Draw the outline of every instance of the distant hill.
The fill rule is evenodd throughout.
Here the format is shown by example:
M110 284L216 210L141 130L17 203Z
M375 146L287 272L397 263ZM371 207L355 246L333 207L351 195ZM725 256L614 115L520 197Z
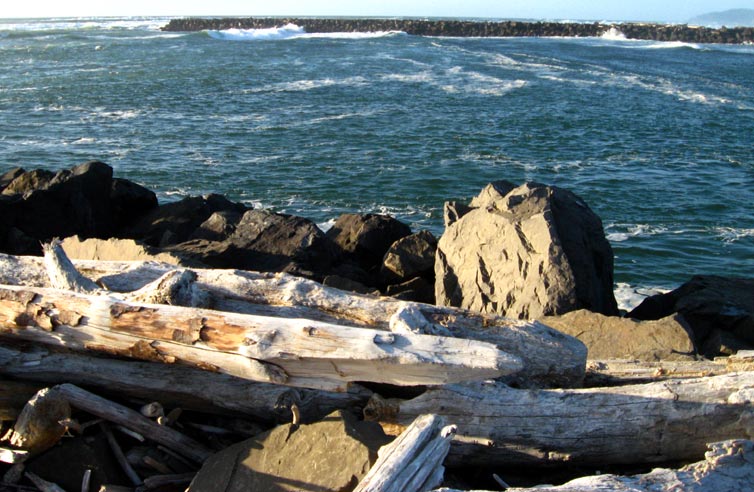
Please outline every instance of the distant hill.
M730 27L754 27L754 9L732 9L724 11L705 14L690 19L686 24L718 28L723 26Z

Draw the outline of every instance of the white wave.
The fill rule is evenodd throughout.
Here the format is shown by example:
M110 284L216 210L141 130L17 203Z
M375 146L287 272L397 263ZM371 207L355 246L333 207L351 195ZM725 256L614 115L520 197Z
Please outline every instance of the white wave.
M627 283L622 283L620 282L615 284L614 289L614 295L620 310L631 311L641 303L646 298L653 295L669 292L671 289L660 287L634 287Z
M617 41L623 41L627 39L624 33L614 26L604 32L600 37L603 39Z
M610 224L605 227L606 230L617 229L611 231L606 234L606 238L611 242L623 242L635 237L647 237L668 232L668 228L663 226L654 226L647 224Z
M637 46L646 49L665 49L688 48L700 50L705 49L701 45L697 44L678 41L667 41L663 42L653 42L649 44L645 44Z
M331 218L327 220L316 224L319 229L323 232L326 232L332 228L336 222L336 218Z
M754 238L754 229L727 227L714 227L713 230L725 243L732 243L748 238Z
M87 137L83 137L71 142L70 141L70 145L85 145L92 144L96 142L96 138Z
M245 29L211 30L206 32L213 38L218 40L239 41L255 41L274 40L297 39L366 39L397 35L402 33L398 31L356 32L311 33L307 33L303 27L290 23L281 27L253 29Z
M527 85L525 80L507 80L473 71L464 71L461 67L457 66L449 69L442 73L434 73L428 70L416 73L400 74L386 74L381 76L381 80L408 83L417 83L426 84L439 89L447 93L462 93L497 96L501 96Z
M349 86L354 87L363 86L368 84L368 80L361 76L355 76L341 79L326 78L324 79L306 79L295 81L270 84L255 88L244 89L242 93L247 94L265 92L296 92L313 90L325 87L338 86Z
M170 18L136 17L112 18L88 17L76 18L29 19L24 21L0 22L0 30L21 31L57 31L80 30L143 30L158 31L168 22Z

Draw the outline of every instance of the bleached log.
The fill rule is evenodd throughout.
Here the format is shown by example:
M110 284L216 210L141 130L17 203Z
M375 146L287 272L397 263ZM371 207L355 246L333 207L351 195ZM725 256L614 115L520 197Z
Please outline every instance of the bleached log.
M630 476L598 475L580 478L559 486L539 486L528 488L509 487L506 492L683 492L712 492L753 490L754 482L754 442L745 440L732 440L710 444L704 460L681 468L677 470L660 468L646 474ZM464 492L456 489L441 488L432 492Z
M615 359L611 360L588 360L587 365L587 372L584 385L593 386L604 386L624 384L636 384L659 381L668 379L693 378L721 375L735 372L748 371L754 371L754 351L743 351L728 357L719 357L714 360L703 359L695 361L646 361Z
M411 400L381 400L375 395L365 409L366 418L382 423L387 432L395 434L419 415L434 412L457 424L458 433L448 458L449 463L477 464L509 466L559 463L593 465L653 463L680 460L692 461L702 457L707 443L729 439L751 437L754 431L754 373L747 372L706 378L671 380L641 385L571 390L516 390L501 384L469 383L431 389Z
M267 424L291 422L291 405L298 405L304 423L314 422L338 409L363 408L372 392L353 384L346 393L329 392L253 382L224 374L187 367L158 363L97 357L87 353L63 352L52 352L42 347L27 348L23 349L0 345L0 373L19 380L32 381L53 385L67 382L94 389L106 395L110 394L149 402L157 398L166 406L213 413L238 413ZM17 408L22 409L27 398Z
M101 351L129 357L171 363L180 362L257 381L331 390L345 390L349 382L370 381L402 385L434 385L495 377L522 369L520 361L488 343L430 335L394 334L378 330L337 325L308 320L246 315L209 310L123 301L105 296L96 296L52 289L10 286L0 286L0 330L4 336L83 350Z
M584 377L586 349L581 342L537 322L529 322L473 313L465 310L348 293L307 280L284 274L260 273L231 270L195 269L197 286L208 293L212 307L220 311L267 316L310 319L331 323L387 330L404 328L406 318L414 318L415 327L409 330L488 342L524 361L522 370L503 379L522 387L570 387L580 385ZM150 262L73 261L77 269L110 291L129 292L140 289L177 268L173 265ZM46 287L50 285L40 258L0 255L0 284Z
M417 417L411 425L394 441L379 450L379 458L353 492L422 492L439 484L440 482L428 483L428 480L436 480L435 470L441 467L450 446L450 440L455 431L454 426L443 427L444 420L436 415L428 414Z

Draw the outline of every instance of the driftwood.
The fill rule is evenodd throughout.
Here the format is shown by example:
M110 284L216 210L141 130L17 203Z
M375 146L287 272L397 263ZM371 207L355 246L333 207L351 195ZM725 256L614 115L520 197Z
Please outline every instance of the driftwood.
M489 378L517 371L522 362L488 343L429 335L387 333L379 330L351 327L307 320L226 313L212 310L124 301L113 297L82 294L69 291L28 287L0 286L0 326L3 336L82 350L100 351L123 356L169 363L180 362L257 381L334 390L345 390L350 381L370 381L402 385L429 385Z
M448 453L452 436L456 432L453 426L443 427L443 419L435 415L428 414L417 417L411 425L394 441L379 450L379 458L353 492L422 492L428 490L441 483L444 470L442 463Z
M160 425L142 416L139 412L86 391L71 384L62 384L52 388L52 392L68 401L70 405L111 422L122 425L137 432L162 445L196 462L201 463L212 454L210 450L190 438L171 428Z
M591 360L587 362L587 372L584 385L591 386L608 386L626 384L636 384L659 381L668 379L691 378L714 376L743 371L754 371L754 351L741 351L728 357L719 357L714 360L680 361L667 361L611 360Z
M109 394L145 401L152 401L157 397L164 406L215 413L241 414L266 424L291 422L291 405L297 405L304 423L316 421L338 409L363 408L372 392L353 384L347 393L328 392L253 382L224 374L187 367L159 363L96 357L88 353L52 352L43 347L23 348L0 345L0 374L17 379L54 385L68 382L93 389L105 395ZM41 386L28 383L7 382L9 391L19 389L23 402L13 397L13 409L17 405L18 411ZM21 395L19 387L25 391Z
M754 441L732 440L710 444L704 460L684 467L678 470L666 469L655 469L651 473L633 476L598 475L580 478L559 486L540 486L529 488L508 487L507 492L703 492L750 491L754 486ZM433 492L463 492L455 489L442 488Z
M434 412L457 424L458 433L448 459L449 463L517 466L539 464L580 464L601 466L609 464L631 464L700 459L704 454L706 443L750 436L754 433L754 372L694 379L671 380L641 385L573 390L517 390L498 383L474 383L431 389L411 400L383 400L375 395L365 410L365 417L382 423L387 432L395 434L419 415Z
M397 331L406 330L432 334L441 334L491 343L524 361L524 369L507 377L506 381L525 387L568 387L580 385L584 375L586 349L581 342L536 322L528 322L474 313L464 310L348 293L290 275L223 270L195 269L196 285L208 295L208 301L214 309L227 312L316 320L328 323ZM131 292L142 288L177 268L173 265L149 262L73 261L74 265L82 273L112 292ZM0 255L0 284L46 287L51 286L42 258Z

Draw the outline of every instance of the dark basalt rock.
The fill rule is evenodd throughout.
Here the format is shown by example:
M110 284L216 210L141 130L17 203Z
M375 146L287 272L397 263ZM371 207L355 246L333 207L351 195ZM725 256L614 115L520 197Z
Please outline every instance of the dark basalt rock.
M340 247L346 256L354 259L365 270L369 272L378 269L384 256L392 244L396 241L411 234L410 228L405 224L389 216L374 214L342 214L327 233L327 237Z
M719 352L721 339L726 339L728 346L734 345L740 348L754 347L754 278L729 278L709 275L695 276L688 282L670 292L649 297L626 316L642 320L656 320L674 313L680 313L692 329L696 344L706 356L716 356Z
M155 193L136 183L123 179L113 177L110 197L117 228L120 229L133 223L152 210L158 207L158 201Z
M417 277L422 277L434 283L434 272L435 254L437 247L437 240L430 232L425 230L402 238L393 243L385 255L381 267L381 277L384 284L398 284Z

